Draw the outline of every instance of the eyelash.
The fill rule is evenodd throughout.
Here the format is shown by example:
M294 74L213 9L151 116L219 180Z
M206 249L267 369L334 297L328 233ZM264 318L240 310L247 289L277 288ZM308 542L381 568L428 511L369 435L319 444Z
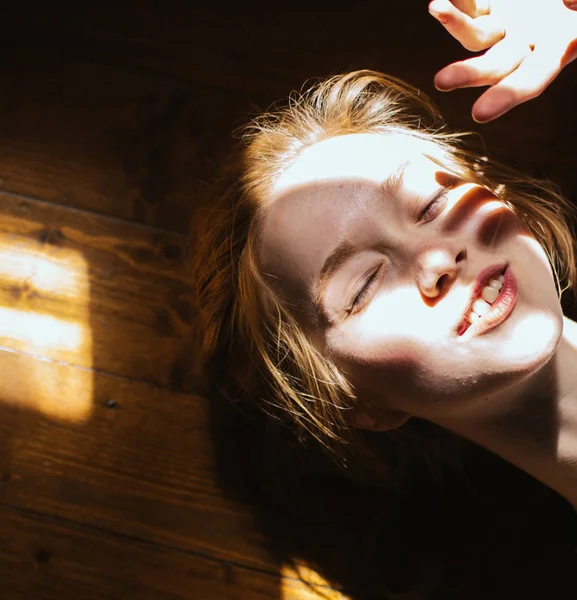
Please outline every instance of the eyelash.
M426 205L424 209L419 216L419 221L423 220L423 219L431 210L433 208L439 204L439 202L447 200L447 195L450 188L446 187L441 187L437 192L430 202ZM426 222L433 220L437 216L436 213L433 217L429 218Z
M349 314L353 312L356 307L364 300L370 290L372 284L375 280L378 274L380 269L376 269L368 278L355 298L348 311Z

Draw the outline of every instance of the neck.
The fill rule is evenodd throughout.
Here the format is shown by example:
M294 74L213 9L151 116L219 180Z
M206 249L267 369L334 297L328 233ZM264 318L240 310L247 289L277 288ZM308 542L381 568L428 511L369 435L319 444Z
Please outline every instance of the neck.
M484 447L531 475L563 496L577 509L577 324L564 316L563 333L555 353L548 363L514 389L504 392L503 405L507 407L506 412L473 422L443 423L439 424Z

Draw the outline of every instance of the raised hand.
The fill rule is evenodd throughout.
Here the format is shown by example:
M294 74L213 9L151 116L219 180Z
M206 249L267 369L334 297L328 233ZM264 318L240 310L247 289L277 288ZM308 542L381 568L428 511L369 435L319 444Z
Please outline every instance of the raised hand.
M433 0L429 6L429 12L466 48L472 51L487 50L484 54L462 61L450 64L435 75L435 85L441 92L467 87L490 86L475 103L472 110L473 118L479 122L486 122L501 116L512 108L541 94L565 66L577 57L577 2L558 0Z

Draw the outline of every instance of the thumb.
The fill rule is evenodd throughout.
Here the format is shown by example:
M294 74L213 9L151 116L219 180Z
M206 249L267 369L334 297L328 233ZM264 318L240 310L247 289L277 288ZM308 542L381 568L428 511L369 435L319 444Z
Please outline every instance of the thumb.
M564 3L567 8L577 11L577 0L563 0Z

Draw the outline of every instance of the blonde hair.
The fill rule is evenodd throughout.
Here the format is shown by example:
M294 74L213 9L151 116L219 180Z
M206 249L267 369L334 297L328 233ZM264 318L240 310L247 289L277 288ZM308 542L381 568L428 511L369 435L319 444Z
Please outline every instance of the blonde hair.
M201 219L195 246L195 269L199 316L199 366L205 376L232 402L266 411L276 422L292 428L301 440L314 438L351 472L352 461L387 478L391 486L402 486L402 473L418 453L432 469L445 454L437 429L414 419L387 435L387 452L375 452L370 436L352 425L345 412L356 404L354 390L338 368L312 344L294 314L273 289L258 266L259 236L267 206L272 200L271 188L302 150L326 138L353 133L404 134L424 140L431 148L431 157L451 173L489 189L519 215L545 249L556 278L559 296L570 286L575 291L574 231L570 227L571 206L551 184L520 175L462 146L463 134L448 133L433 103L419 91L397 79L372 71L364 70L331 77L317 83L303 93L293 93L286 104L275 107L239 131L240 142L234 159L228 167L216 205Z

